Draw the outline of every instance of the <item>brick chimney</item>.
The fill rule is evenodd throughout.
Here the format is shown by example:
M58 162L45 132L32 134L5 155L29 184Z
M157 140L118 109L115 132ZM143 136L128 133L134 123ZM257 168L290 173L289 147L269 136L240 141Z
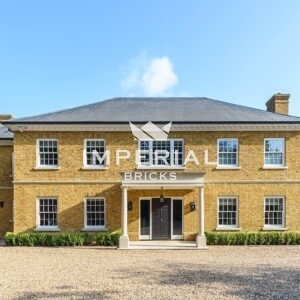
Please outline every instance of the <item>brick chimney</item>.
M289 114L289 100L290 94L284 94L278 93L276 94L275 94L266 102L267 110L268 111L275 113L287 115Z
M13 118L12 115L8 114L0 114L0 122L1 122L5 120L9 120Z

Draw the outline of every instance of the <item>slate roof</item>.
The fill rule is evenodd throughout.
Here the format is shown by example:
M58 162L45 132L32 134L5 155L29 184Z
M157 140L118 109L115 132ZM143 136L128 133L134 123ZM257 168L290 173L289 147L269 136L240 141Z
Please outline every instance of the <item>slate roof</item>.
M13 139L13 133L8 130L8 128L0 124L0 140Z
M10 120L5 122L5 124L28 124L43 123L47 124L72 123L103 123L142 122L150 121L155 122L164 122L171 121L175 123L300 123L300 117L287 116L266 111L202 97L196 98L192 97L144 98L134 98L116 98L70 109L29 117Z

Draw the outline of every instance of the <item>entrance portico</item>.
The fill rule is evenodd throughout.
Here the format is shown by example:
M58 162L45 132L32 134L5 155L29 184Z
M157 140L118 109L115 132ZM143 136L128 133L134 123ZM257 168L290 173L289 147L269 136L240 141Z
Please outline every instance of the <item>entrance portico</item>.
M119 241L119 249L129 249L128 222L128 192L131 191L146 190L157 191L156 195L160 194L161 189L170 191L171 190L187 190L198 191L198 201L195 201L198 208L198 233L196 239L197 248L206 248L206 238L204 232L204 181L203 179L204 173L200 172L185 172L146 171L142 172L127 172L121 173L122 177L122 183L121 187L122 191L122 234ZM153 212L154 219L161 218L161 223L156 223L152 222L150 226L156 226L155 232L157 239L171 239L171 235L162 229L160 230L164 231L161 235L157 236L157 228L162 225L164 212L170 211L171 206L172 210L171 214L173 214L179 202L177 198L176 199L166 198L165 205L160 205L157 197L153 197L151 200L151 206L150 208ZM162 214L157 215L157 209L161 210ZM150 235L150 239L154 239L155 235ZM172 202L172 206L168 204L172 201L176 201L178 202ZM173 203L177 203L175 204L173 208Z

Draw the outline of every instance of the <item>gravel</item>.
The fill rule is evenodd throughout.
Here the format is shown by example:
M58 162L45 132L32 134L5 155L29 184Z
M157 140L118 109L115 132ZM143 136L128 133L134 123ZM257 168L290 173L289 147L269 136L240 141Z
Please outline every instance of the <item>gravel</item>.
M54 248L0 247L0 299L290 299L300 299L300 246L210 246L208 250L126 250L104 249L97 247Z

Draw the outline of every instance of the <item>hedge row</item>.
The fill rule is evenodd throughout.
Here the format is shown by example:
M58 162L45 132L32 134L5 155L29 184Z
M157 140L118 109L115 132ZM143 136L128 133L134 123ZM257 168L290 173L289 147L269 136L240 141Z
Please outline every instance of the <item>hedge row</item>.
M16 233L18 234L7 232L4 238L6 245L11 246L77 246L90 245L113 246L118 245L120 234L119 232L113 232L97 233L93 235L90 235L86 233L59 233L55 234L49 233Z
M300 232L207 232L205 233L207 240L207 244L210 245L300 245Z

